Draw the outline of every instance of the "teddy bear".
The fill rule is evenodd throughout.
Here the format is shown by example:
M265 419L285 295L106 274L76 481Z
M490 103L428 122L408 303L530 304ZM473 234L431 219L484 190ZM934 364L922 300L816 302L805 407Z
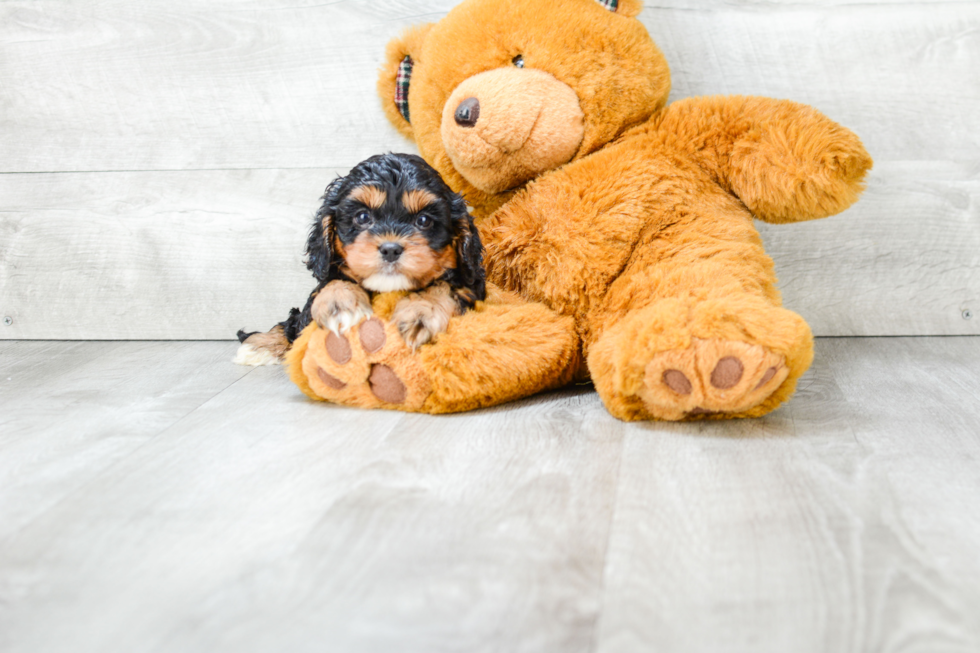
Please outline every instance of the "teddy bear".
M437 22L412 28L389 43L377 87L386 116L470 206L484 244L489 294L486 302L451 322L448 331L417 351L406 346L388 319L395 298L378 298L373 319L343 334L342 357L330 356L325 330L311 324L286 355L291 377L310 397L351 405L440 413L493 405L581 379L590 379L610 414L623 420L688 420L762 416L786 401L813 359L812 331L799 315L782 307L773 265L752 222L788 223L830 216L855 203L872 162L857 136L810 107L787 100L741 96L694 97L667 104L671 81L667 61L637 17L642 7L638 0L465 0Z

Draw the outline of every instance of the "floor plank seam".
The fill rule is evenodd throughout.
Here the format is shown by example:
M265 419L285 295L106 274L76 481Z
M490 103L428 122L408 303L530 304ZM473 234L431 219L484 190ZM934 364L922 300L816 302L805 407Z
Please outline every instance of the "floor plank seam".
M597 589L597 612L590 639L589 653L597 653L599 644L599 633L604 615L605 589L609 560L609 552L613 537L617 514L620 504L620 480L628 435L625 430L620 448L615 475L615 483L614 504L609 515L609 527L603 552L603 559L602 568Z
M255 372L258 367L251 367L246 372L229 384L203 401L183 415L175 421L165 427L149 438L133 452L137 451L150 442L155 439L166 433L228 390L232 388L246 377Z

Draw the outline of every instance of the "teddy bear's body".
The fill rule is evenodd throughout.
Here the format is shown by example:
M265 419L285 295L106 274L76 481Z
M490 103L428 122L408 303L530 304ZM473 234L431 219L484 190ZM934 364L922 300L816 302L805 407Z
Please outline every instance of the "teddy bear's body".
M855 136L805 105L765 98L737 97L692 98L666 105L670 76L664 59L635 17L640 7L635 0L606 3L588 0L498 2L467 0L436 25L419 29L394 42L379 87L383 99L396 97L412 66L407 104L386 104L390 119L419 144L420 152L472 203L485 248L488 279L525 299L547 305L555 314L536 315L534 324L512 319L507 338L538 345L521 353L523 365L540 373L521 385L521 394L557 385L574 375L591 377L608 410L621 419L673 419L762 415L789 397L812 357L812 337L804 320L781 306L773 266L752 223L753 218L780 223L823 217L843 210L856 199L871 161ZM463 317L446 335L410 363L411 354L391 352L384 365L413 367L412 377L439 380L449 374L453 396L484 397L477 403L446 405L432 388L407 408L435 412L495 403L501 398L486 389L497 384L513 398L514 388L499 379L522 376L508 365L509 353L487 348L483 359L452 348L453 333L487 344L498 337L493 322L478 314ZM307 356L305 379L333 362ZM426 366L420 359L437 354L461 362ZM326 391L307 386L310 396L337 399ZM467 366L483 371L465 381ZM526 305L512 304L503 312L527 310Z
M540 176L482 222L489 276L504 287L574 317L589 371L609 410L619 417L676 419L691 414L752 415L766 412L792 393L793 383L811 362L810 332L803 319L781 307L771 259L765 253L747 205L755 207L756 216L782 222L817 217L842 209L856 194L840 193L841 179L813 180L812 171L826 165L853 165L842 174L863 174L867 164L851 135L804 105L759 98L724 97L676 102L593 154ZM824 144L805 143L819 158L808 158L809 151L794 151L800 129L823 129ZM754 181L750 188L740 184L748 177Z

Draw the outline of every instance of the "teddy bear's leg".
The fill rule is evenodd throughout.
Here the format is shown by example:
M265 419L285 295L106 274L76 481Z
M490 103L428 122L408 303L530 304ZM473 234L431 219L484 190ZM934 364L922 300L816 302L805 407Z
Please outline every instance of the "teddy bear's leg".
M492 288L487 303L451 320L448 330L417 351L407 346L393 323L385 320L392 308L375 302L375 315L339 336L311 324L295 342L285 358L291 379L311 398L352 406L434 413L458 412L505 402L569 383L580 366L580 347L572 318L559 315L539 304L526 303L511 295Z
M663 299L633 312L602 335L589 352L588 363L596 387L610 413L624 420L649 419L676 420L701 417L755 417L771 411L792 395L797 380L812 361L812 338L806 322L796 314L748 293L702 300L692 297Z
M812 336L803 318L781 307L771 263L748 218L734 211L703 218L700 223L662 232L660 242L636 258L611 287L604 310L596 314L587 344L588 367L597 389L610 412L623 420L651 419L677 420L707 416L736 417L758 416L772 410L791 395L797 382L812 360Z

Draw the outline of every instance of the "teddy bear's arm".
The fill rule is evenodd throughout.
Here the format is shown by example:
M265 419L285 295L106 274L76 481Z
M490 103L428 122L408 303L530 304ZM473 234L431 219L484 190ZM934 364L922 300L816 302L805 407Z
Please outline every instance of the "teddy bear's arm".
M488 279L530 301L541 302L561 314L576 316L580 322L605 296L611 283L622 273L643 230L649 226L651 215L637 206L635 177L614 172L623 165L617 152L607 148L581 161L541 176L478 224L485 251L484 261Z
M830 120L811 107L789 101L758 97L715 96L685 99L669 105L657 122L659 137L672 149L686 153L721 185L740 199L758 219L773 223L787 223L824 217L838 213L851 205L863 189L865 176L873 162L855 134Z

